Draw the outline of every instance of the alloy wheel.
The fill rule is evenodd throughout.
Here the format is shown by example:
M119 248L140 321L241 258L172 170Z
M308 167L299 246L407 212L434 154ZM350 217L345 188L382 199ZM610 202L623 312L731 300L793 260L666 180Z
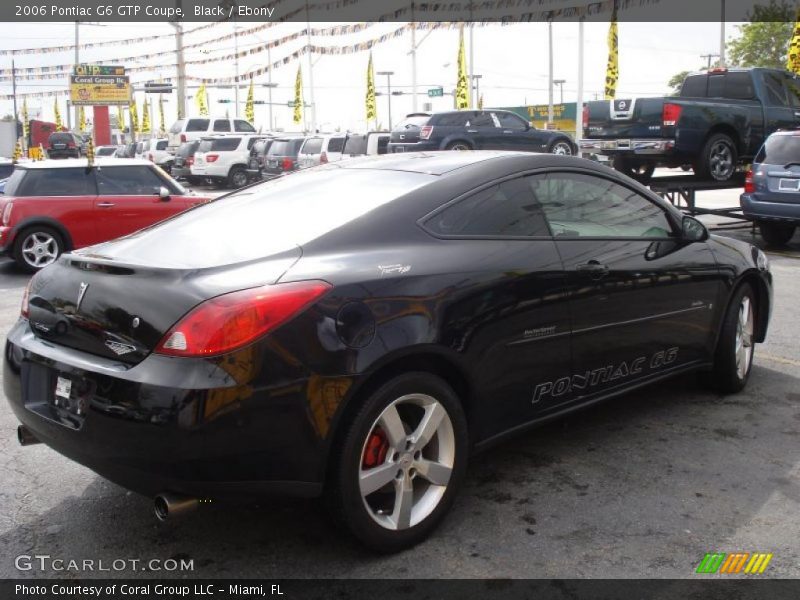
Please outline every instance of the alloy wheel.
M753 348L753 316L752 303L750 297L746 295L742 298L739 308L735 339L735 351L737 375L740 379L744 379L748 374L751 364L751 360Z
M373 424L362 448L359 467L359 488L365 508L372 519L381 526L390 530L402 530L411 528L429 516L442 501L453 471L456 449L455 434L451 419L443 405L433 397L423 394L409 394L396 399L383 410Z
M713 178L720 181L727 180L731 175L735 169L732 150L727 143L720 141L713 145L710 152L710 170Z
M566 142L558 142L551 148L551 153L557 155L572 155L572 149L570 145Z
M33 232L24 239L21 249L21 253L24 260L28 265L36 269L40 269L53 263L58 257L58 251L59 249L57 240L49 234L44 232Z

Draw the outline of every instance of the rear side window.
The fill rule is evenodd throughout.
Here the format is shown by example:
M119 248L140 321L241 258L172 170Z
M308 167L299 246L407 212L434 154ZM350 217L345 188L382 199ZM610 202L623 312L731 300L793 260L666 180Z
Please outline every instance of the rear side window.
M309 138L305 144L302 148L301 152L305 154L317 154L321 152L322 144L323 141L322 138Z
M367 148L367 137L362 135L350 135L347 139L344 145L343 153L350 155L357 155L366 154Z
M764 79L768 105L775 106L785 107L789 106L788 98L781 78L774 74L765 74Z
M230 121L226 119L224 120L215 120L213 126L213 132L230 132L231 128Z
M240 143L241 138L236 138L226 137L210 140L202 140L199 145L197 150L198 152L221 151L233 151L237 149Z
M763 163L775 165L786 165L790 163L800 163L800 136L796 135L775 135L768 138L766 142L759 151L754 160L757 163Z
M436 126L449 127L463 127L467 125L467 122L470 115L469 113L448 113L439 116L434 123Z
M96 195L94 176L94 171L84 168L60 168L56 169L30 169L19 187L18 195L25 196L73 196ZM7 191L7 195L13 195Z
M177 134L181 132L184 124L186 120L177 120L172 126L169 131L169 133L173 134Z
M395 126L395 130L400 130L420 128L428 123L431 117L427 116L411 116L413 117L408 117Z
M496 115L500 124L501 128L519 131L525 131L528 127L528 123L516 114L504 112L497 112Z
M237 132L256 132L255 128L247 121L238 119L234 121L234 130Z
M156 146L156 150L166 150L168 145L168 141L166 140L162 140L157 142Z
M492 186L449 206L425 221L425 227L434 234L446 236L465 237L534 237L549 236L549 232L541 207L535 199L530 188L523 179L516 179Z
M186 132L203 132L207 131L209 126L210 120L206 119L189 119L186 128Z
M328 143L327 152L334 152L338 153L342 152L345 142L345 137L335 137L329 139Z
M122 196L127 195L154 195L158 193L160 187L165 185L153 170L146 166L131 166L102 167L97 169L97 179L98 191L100 195Z
M706 97L707 93L708 75L693 75L687 77L684 81L680 95L686 97Z
M724 96L726 74L716 74L708 76L707 97L712 98L720 98Z

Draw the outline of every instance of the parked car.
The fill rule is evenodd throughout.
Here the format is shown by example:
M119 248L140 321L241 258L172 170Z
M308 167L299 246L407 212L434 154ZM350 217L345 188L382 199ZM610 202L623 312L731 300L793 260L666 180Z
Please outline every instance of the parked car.
M167 150L168 140L165 138L155 138L145 141L142 151L142 158L154 163L169 173L174 163L174 155Z
M737 393L748 384L756 344L766 339L773 285L766 255L748 243L709 235L705 227L640 185L593 162L570 157L518 153L466 152L392 155L313 168L228 196L128 237L76 252L33 277L26 291L19 320L10 330L2 360L5 394L20 425L19 439L39 441L125 487L152 496L157 518L199 507L203 498L278 492L308 497L325 493L333 514L363 544L382 552L406 549L427 537L450 509L463 482L470 453L537 424L675 375L704 371L721 394Z
M102 145L95 148L95 157L115 157L119 151L121 146L109 145Z
M413 113L395 127L391 134L389 149L391 153L430 150L476 150L487 149L538 152L569 155L576 153L576 144L563 132L536 129L526 120L513 112L500 110L460 110L435 113Z
M200 143L200 139L188 142L183 142L176 151L174 159L174 163L170 174L177 179L184 179L194 186L202 183L202 178L196 177L191 175L191 167L194 161L194 155Z
M131 142L119 147L116 157L119 158L135 158L135 155L137 144L136 142Z
M147 160L99 158L91 169L85 159L61 161L49 160L19 164L7 182L5 195L0 200L0 254L10 255L22 269L33 272L52 264L64 252L123 236L178 213L207 199L193 195Z
M275 138L266 138L255 141L250 151L250 155L246 172L250 180L259 181L262 179L262 174L267 154Z
M778 129L792 128L800 125L800 77L781 70L761 68L745 69L716 68L703 73L690 74L684 81L678 96L654 98L620 98L609 101L593 101L585 104L583 117L585 133L581 146L583 150L609 156L617 170L646 183L657 166L674 167L690 164L700 180L728 181L736 175L737 167L750 161L770 133Z
M217 185L224 185L236 189L242 187L248 183L248 175L246 171L249 161L250 151L254 143L261 138L257 135L243 135L219 136L202 138L194 156L194 161L190 168L192 176L206 179Z
M757 223L762 237L769 245L782 246L788 243L792 238L800 221L800 131L786 131L773 133L757 153L750 169L746 175L744 191L740 198L741 207L744 215Z
M61 158L78 158L83 155L82 149L84 144L83 139L77 135L71 132L54 132L49 136L46 150L48 157L52 159Z
M388 151L388 145L391 136L391 132L370 132L366 134L348 134L343 151L343 158L367 155L369 156L386 154Z
M324 134L320 135L314 135L307 138L298 152L297 163L298 161L298 168L307 168L321 164L338 161L342 159L342 154L347 136L346 134Z
M211 117L201 117L197 118L180 119L173 124L168 133L169 148L174 151L182 143L201 139L201 138L216 134L243 133L256 133L256 129L247 121L242 119Z
M262 177L267 180L299 169L297 159L298 153L305 139L302 137L288 137L284 138L276 138L268 150L262 172Z

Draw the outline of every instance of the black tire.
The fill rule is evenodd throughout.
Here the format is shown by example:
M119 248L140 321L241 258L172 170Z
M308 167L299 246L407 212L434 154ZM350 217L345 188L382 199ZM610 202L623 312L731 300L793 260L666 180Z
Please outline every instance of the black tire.
M613 168L627 176L645 185L650 181L655 170L655 164L639 161L621 156L615 156L612 162Z
M727 181L735 176L738 158L738 152L735 144L731 137L725 134L714 134L708 138L694 167L696 176L702 180Z
M712 389L724 394L737 393L743 389L748 381L751 370L754 353L754 348L751 332L750 339L750 352L745 365L743 377L738 367L737 356L737 335L739 324L740 312L744 298L748 298L752 309L751 321L753 328L757 319L757 307L755 292L750 284L745 283L735 291L728 306L723 320L715 354L713 367L710 373L705 374L705 381Z
M244 168L240 166L235 166L231 168L227 180L228 186L234 189L238 189L248 184L248 177Z
M767 245L777 247L785 246L791 240L795 233L796 225L789 223L784 223L760 221L758 224L761 235Z
M191 185L202 185L204 181L202 177L192 176L187 176L186 181Z
M171 174L171 173L173 166L173 162L169 162L164 164L161 167L166 173Z
M569 139L565 138L557 138L552 141L548 147L547 152L553 154L570 156L575 154L575 147Z
M53 228L44 226L32 226L21 231L15 238L12 253L17 266L27 273L35 273L55 261L66 249L62 235ZM32 236L38 236L39 240L43 242L49 238L46 248L46 252L56 254L53 258L40 266L35 266L36 256L40 256L42 261L47 260L43 253L39 253L37 249L31 248Z
M455 151L464 151L473 149L471 145L467 142L459 140L448 143L445 149Z
M450 386L440 378L425 372L410 372L391 379L366 397L356 414L347 422L337 445L332 454L326 496L333 518L368 548L383 553L396 552L421 542L433 531L450 508L464 476L467 464L468 442L467 423L460 401ZM363 498L358 476L362 471L362 462L367 460L367 444L380 427L377 421L386 409L399 399L408 398L415 394L435 400L445 410L451 425L443 439L437 433L435 445L444 449L452 443L452 468L447 483L443 486L428 485L426 478L415 471L419 454L413 446L405 445L405 454L398 454L387 438L383 457L378 467L386 465L392 479L376 492L368 492ZM404 482L403 473L409 474L418 501L420 488L441 494L437 502L422 508L431 511L416 523L404 528L390 528L392 515L368 508L366 498L378 498L391 506L397 499L396 486ZM405 440L416 432L404 417ZM379 524L378 518L387 519L386 526ZM399 472L393 476L395 465ZM433 447L432 442L423 448ZM404 441L399 445L412 443Z

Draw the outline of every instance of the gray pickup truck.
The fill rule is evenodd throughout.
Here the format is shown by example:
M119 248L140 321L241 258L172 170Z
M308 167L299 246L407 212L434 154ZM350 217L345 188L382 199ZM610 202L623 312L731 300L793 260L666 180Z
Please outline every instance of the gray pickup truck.
M656 166L676 167L690 165L701 180L726 181L734 177L738 165L749 162L770 134L776 130L797 128L800 124L800 78L785 71L764 68L732 69L718 68L687 76L677 96L654 98L635 98L588 102L584 106L584 137L580 144L582 152L608 156L617 170L647 184Z

